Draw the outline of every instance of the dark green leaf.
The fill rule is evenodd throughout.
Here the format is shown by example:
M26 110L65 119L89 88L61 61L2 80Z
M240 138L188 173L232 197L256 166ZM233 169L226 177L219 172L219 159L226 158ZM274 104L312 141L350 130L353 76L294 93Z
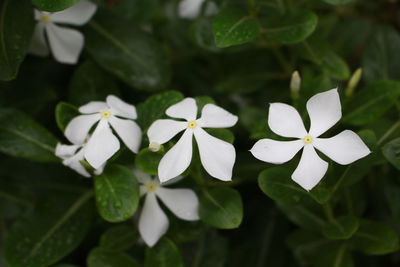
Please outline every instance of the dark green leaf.
M68 103L62 102L61 102L57 104L55 111L55 116L57 125L63 133L65 129L68 124L72 119L80 114L77 107L74 106Z
M128 249L136 243L139 237L138 233L133 225L119 225L108 229L100 238L100 247L105 249L119 251L123 251Z
M337 218L333 221L326 224L323 229L323 234L327 237L331 239L347 239L351 237L358 229L359 225L359 219L353 216L344 216Z
M354 0L322 0L325 2L332 5L345 5L350 3L354 3L356 1Z
M68 8L74 5L80 1L81 0L32 0L33 3L38 9L50 12L55 12L63 10Z
M183 262L179 251L175 244L170 240L166 238L162 238L153 248L148 248L146 251L146 255L144 267L183 267Z
M326 223L322 216L312 209L303 205L295 205L287 204L283 202L277 202L278 208L287 216L289 220L303 228L315 232L320 232Z
M400 170L400 138L396 138L388 143L382 148L383 154L388 161L394 166L398 169Z
M323 56L322 61L322 65L324 69L328 72L329 76L341 80L345 80L349 78L350 78L350 70L346 62L342 58L332 51L329 51Z
M160 161L164 154L165 153L157 152L153 152L147 148L145 148L138 153L135 159L135 166L145 173L152 175L157 175L158 173L158 166Z
M326 249L322 251L320 250L315 256L314 262L315 260L315 262L313 266L318 267L353 267L354 265L352 257L346 246L347 245L331 245Z
M138 267L140 266L133 258L126 254L122 252L114 251L110 251L106 249L102 248L94 248L90 253L87 260L88 267Z
M234 134L229 129L221 128L208 128L206 131L213 136L217 138L227 142L233 144L234 140Z

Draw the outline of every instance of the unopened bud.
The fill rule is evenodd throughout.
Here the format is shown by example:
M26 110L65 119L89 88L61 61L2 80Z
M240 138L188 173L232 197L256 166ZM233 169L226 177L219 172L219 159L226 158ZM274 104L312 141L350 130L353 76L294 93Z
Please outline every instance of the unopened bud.
M362 75L362 68L358 68L354 73L350 79L348 83L348 85L345 91L345 95L348 97L352 96L354 94L354 90L358 85L361 79Z
M160 144L155 142L151 142L149 145L149 150L153 152L158 152L160 150L161 146Z
M301 86L301 79L300 75L298 71L294 71L291 78L290 85L291 94L293 99L297 99L299 97L299 93Z

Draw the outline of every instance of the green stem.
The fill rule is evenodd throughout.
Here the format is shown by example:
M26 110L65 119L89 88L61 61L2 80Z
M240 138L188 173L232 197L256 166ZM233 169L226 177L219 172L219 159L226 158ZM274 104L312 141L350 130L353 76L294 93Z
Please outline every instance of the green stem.
M326 216L329 222L334 223L336 222L332 209L329 203L327 203L323 205L323 209Z
M400 120L399 120L388 129L379 140L377 143L378 146L382 144L395 130L400 127Z
M338 190L340 186L347 174L351 168L352 165L348 165L343 173L339 179L334 186L332 190L332 194Z

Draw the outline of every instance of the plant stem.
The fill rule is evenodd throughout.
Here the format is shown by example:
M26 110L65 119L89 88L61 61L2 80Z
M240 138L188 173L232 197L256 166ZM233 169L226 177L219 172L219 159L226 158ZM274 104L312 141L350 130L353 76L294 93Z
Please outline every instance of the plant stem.
M327 218L329 222L334 223L336 222L331 206L328 201L328 203L327 203L323 205L323 209Z
M381 145L395 130L400 127L400 120L398 121L391 126L379 140L377 143L377 146Z

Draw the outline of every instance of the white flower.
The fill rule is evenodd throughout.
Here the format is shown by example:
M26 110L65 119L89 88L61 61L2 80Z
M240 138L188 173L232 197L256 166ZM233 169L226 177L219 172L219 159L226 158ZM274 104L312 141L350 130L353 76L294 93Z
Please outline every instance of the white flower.
M141 236L147 245L151 247L165 234L169 226L169 222L167 217L158 204L157 197L161 200L166 207L180 219L190 221L194 221L199 219L198 211L199 201L194 191L190 189L171 189L162 187L157 179L153 179L148 175L135 170L135 174L141 184L140 188L141 196L146 195L143 207L139 220L139 231Z
M155 121L149 128L147 133L150 143L154 143L163 144L167 142L180 132L185 131L179 140L164 156L161 160L158 167L158 174L161 182L167 181L182 174L189 166L192 158L192 138L194 134L199 149L200 157L202 164L207 172L212 176L221 180L226 181L231 180L233 167L236 155L234 147L229 143L214 137L207 133L203 128L222 128L231 127L236 124L238 118L225 110L213 104L206 104L202 110L201 118L196 120L197 112L197 108L196 101L192 98L185 98L184 100L170 107L166 110L166 114L170 117L184 119L187 121L177 121L169 119L163 119Z
M84 45L84 37L78 30L58 26L56 23L75 25L82 25L88 22L89 20L94 14L97 8L94 4L87 0L80 0L77 4L63 11L52 13L35 10L34 11L35 18L38 22L35 28L30 47L30 53L40 56L47 56L49 53L49 49L46 40L45 33L46 33L50 49L56 60L62 63L71 64L75 64L77 61Z
M77 172L83 176L87 177L91 176L81 163L81 161L84 160L85 145L65 145L58 143L56 147L55 154L57 156L63 159L63 163L64 165L69 167ZM93 172L97 175L100 175L103 171L104 167L104 164L97 169Z
M328 163L320 158L316 152L315 148L339 164L346 165L366 156L371 152L357 134L350 130L346 130L331 138L318 138L339 121L342 115L339 95L336 88L331 90L317 94L310 98L307 103L307 109L311 123L310 129L307 133L299 113L292 106L281 103L274 103L270 104L268 121L269 126L273 132L281 136L286 137L298 138L298 140L290 141L277 141L269 139L263 139L258 141L250 151L257 159L274 164L281 164L286 162L293 158L298 151L304 148L299 164L292 175L292 179L306 190L310 190L318 184L327 171Z
M179 3L178 12L179 16L182 18L192 19L196 18L200 14L202 7L202 6L205 1L206 0L183 0ZM209 16L214 15L218 12L218 8L214 2L207 2L206 4L205 11L205 15Z
M84 157L88 162L92 166L96 169L102 165L114 154L120 149L120 143L118 139L111 130L110 125L125 144L132 152L137 153L141 142L141 129L133 120L137 118L136 108L132 105L126 103L115 96L110 95L106 97L106 102L94 101L80 107L79 111L84 114L76 117L70 121L65 130L65 135L70 142L74 144L83 144L88 135L90 130L95 123L99 122L95 128L85 147L84 153Z

